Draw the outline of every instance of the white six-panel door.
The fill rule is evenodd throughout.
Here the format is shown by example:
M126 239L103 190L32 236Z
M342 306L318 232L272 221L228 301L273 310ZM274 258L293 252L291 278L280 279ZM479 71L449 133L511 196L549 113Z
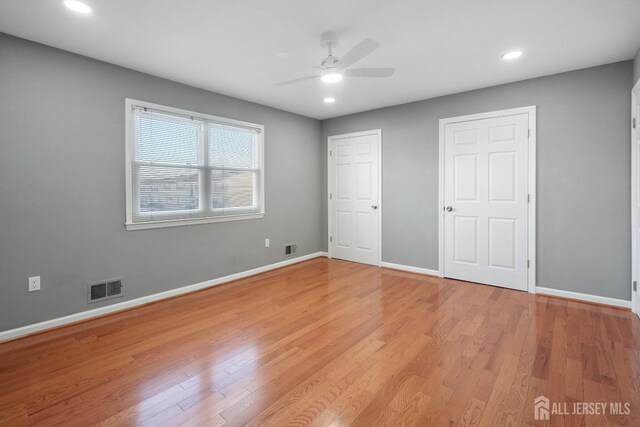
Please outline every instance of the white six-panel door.
M329 137L329 237L330 255L333 257L367 264L380 265L380 178L379 174L380 158L379 154L380 144L380 131L373 131Z
M526 113L507 116L450 123L444 124L444 213L444 276L452 278L522 290L527 290L528 280L528 158L529 154L528 139L529 118Z

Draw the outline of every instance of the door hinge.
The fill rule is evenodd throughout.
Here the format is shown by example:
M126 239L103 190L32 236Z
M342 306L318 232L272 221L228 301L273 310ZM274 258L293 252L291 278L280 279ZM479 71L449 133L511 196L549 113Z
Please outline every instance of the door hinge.
M632 121L632 126L635 130L636 126L636 118L633 118Z
M527 268L530 268L530 260L527 260Z
M527 197L527 202L530 203L530 194L528 194Z
M531 132L529 127L528 129L528 137L530 137Z
M637 293L637 281L633 281L633 291L636 291Z
M330 242L332 242L332 236L330 236Z
M332 150L330 150L329 155L332 156Z
M332 199L332 193L330 193L330 199Z

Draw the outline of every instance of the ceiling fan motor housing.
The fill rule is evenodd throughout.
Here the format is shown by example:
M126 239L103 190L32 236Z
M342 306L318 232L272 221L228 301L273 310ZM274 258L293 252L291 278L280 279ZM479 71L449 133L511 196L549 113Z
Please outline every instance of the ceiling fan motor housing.
M320 43L322 47L328 49L329 54L326 58L322 60L321 65L324 69L329 69L336 68L340 58L333 57L333 49L338 43L337 33L329 31L322 33L321 38L321 43Z
M330 55L324 59L321 63L321 66L326 69L335 68L336 68L339 61L339 59L331 55Z
M327 32L322 33L321 38L321 46L325 48L330 48L328 47L336 46L338 43L338 38L336 33L331 31Z

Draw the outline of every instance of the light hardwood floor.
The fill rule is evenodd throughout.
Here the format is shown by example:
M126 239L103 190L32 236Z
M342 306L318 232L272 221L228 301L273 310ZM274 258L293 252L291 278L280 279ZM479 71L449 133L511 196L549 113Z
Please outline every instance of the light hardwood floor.
M244 425L486 425L534 425L533 400L543 394L553 402L629 402L631 415L551 415L552 425L640 425L640 321L631 312L469 283L441 279L324 258L319 258L200 292L0 345L0 425Z

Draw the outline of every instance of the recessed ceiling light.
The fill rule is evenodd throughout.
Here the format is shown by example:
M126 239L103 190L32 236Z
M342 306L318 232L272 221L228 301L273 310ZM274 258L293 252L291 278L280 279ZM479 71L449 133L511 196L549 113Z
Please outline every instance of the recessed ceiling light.
M341 73L335 72L331 72L324 74L322 77L322 81L326 83L332 83L337 82L342 80L343 76Z
M506 60L509 60L519 58L521 55L522 57L522 51L512 51L502 55L502 58Z
M65 0L64 3L66 7L75 12L82 14L88 14L91 12L91 8L86 4L80 1L76 0Z
M325 103L334 103L336 101L335 98L331 97L325 97L324 100Z

